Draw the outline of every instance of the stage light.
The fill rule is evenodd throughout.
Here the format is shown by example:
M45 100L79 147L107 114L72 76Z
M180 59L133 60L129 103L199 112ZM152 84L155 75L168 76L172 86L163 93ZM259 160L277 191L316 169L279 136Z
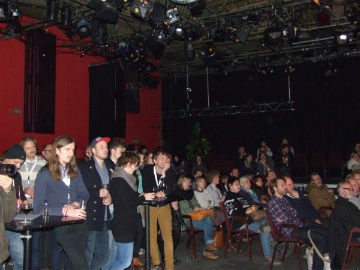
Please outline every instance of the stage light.
M266 46L281 46L283 43L283 30L281 27L275 26L274 27L270 27L265 30L264 33L264 42Z
M317 14L317 18L316 18L318 23L324 25L329 23L331 19L331 14L332 12L330 7L328 6L321 6Z
M357 24L357 23L359 19L359 13L356 7L350 7L346 9L344 13L344 19L349 22L353 24Z
M287 28L286 29L286 36L288 37L288 41L290 44L294 42L298 41L299 38L301 33L301 28L296 25L292 25Z
M76 31L81 39L85 38L89 36L90 36L91 32L90 28L89 23L85 18L81 18L76 24Z
M208 42L203 45L201 50L200 51L200 55L204 57L209 58L214 57L216 53L215 49L214 42Z
M47 0L47 21L52 22L57 22L58 18L59 6L56 0Z
M195 47L193 43L192 38L188 38L184 43L184 48L185 56L188 61L191 61L195 59L196 54Z
M142 19L146 19L148 18L152 8L153 8L153 6L152 2L145 0L134 0L133 2L130 10L133 15L137 17Z
M70 27L72 24L72 13L71 6L67 4L63 6L61 14L61 21L62 27Z
M175 6L174 8L168 9L166 12L166 14L167 20L166 20L168 24L172 24L178 22L180 19L178 12L178 10Z

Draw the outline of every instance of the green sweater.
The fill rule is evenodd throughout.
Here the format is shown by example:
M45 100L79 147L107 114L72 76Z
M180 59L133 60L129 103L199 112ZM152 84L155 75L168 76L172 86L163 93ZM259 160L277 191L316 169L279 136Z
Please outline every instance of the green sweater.
M183 215L187 215L192 212L193 212L195 207L200 207L200 206L194 195L193 198L190 200L183 200L179 201L179 204L180 210Z

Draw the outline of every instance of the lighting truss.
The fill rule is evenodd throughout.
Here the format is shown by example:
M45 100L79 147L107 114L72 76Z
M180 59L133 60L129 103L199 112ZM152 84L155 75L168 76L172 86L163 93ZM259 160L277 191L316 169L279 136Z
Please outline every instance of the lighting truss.
M296 102L288 100L290 101L279 102L263 103L255 103L232 106L207 107L205 108L185 110L169 111L162 112L161 118L164 120L169 119L180 119L198 117L222 116L227 115L236 115L241 114L260 113L272 112L289 111L295 111L294 104Z

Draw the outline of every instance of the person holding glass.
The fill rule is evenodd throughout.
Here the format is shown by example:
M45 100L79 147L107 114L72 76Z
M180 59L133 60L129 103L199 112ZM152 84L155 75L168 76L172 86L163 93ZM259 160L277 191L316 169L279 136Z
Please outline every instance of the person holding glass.
M75 143L74 139L68 136L59 136L54 140L48 165L40 170L35 181L35 192L33 205L34 207L34 213L42 213L46 207L50 215L59 216L67 216L86 220L86 212L80 208L80 202L83 200L87 201L89 196L88 192L84 184L80 173L78 169L74 153L75 151ZM55 228L56 239L69 259L69 269L88 269L88 265L85 256L85 250L87 242L87 230L85 222L80 224L60 226Z
M140 160L136 153L130 152L124 152L118 161L117 165L114 169L109 185L109 191L112 198L114 209L114 216L111 222L111 226L113 234L117 247L117 252L115 261L110 268L111 269L121 270L129 267L132 261L135 236L137 231L137 206L145 201L154 199L155 195L154 193L138 193L138 187L136 182L136 178L133 174L138 168Z

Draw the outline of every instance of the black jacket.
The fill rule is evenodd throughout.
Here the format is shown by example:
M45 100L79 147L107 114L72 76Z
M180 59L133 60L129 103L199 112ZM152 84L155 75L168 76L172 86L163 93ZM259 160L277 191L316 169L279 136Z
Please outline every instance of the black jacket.
M354 204L343 198L339 196L338 200L336 201L336 205L330 217L329 224L327 239L330 256L332 263L332 269L336 270L341 268L344 259L348 237L349 237L350 230L354 227L360 227L360 211Z
M111 195L113 199L114 209L114 217L111 222L111 226L114 238L116 242L126 243L134 241L137 230L137 205L142 203L145 199L144 196L139 196L139 194L132 189L123 178L117 177L110 180L109 190Z
M146 166L142 172L143 190L145 193L154 192L154 188L157 187L157 186L154 174L154 165L152 166ZM175 192L176 183L176 179L174 171L170 168L166 171L165 178L164 177L163 180L166 186L166 188L164 192L165 193L167 197L171 197L173 192Z
M299 198L295 198L288 196L290 195L285 195L285 197L289 202L294 209L298 212L299 218L301 218L305 219L309 221L313 221L320 218L318 213L307 198L303 196L303 195L300 191L299 194Z
M79 164L79 168L85 185L89 193L89 199L86 206L87 219L86 223L87 223L88 230L98 230L98 231L102 230L104 225L105 209L107 209L108 213L108 217L110 217L110 212L109 214L108 207L103 206L103 200L100 196L100 191L103 187L102 181L100 176L96 169L93 157L91 160ZM108 169L109 177L111 176L109 167Z

